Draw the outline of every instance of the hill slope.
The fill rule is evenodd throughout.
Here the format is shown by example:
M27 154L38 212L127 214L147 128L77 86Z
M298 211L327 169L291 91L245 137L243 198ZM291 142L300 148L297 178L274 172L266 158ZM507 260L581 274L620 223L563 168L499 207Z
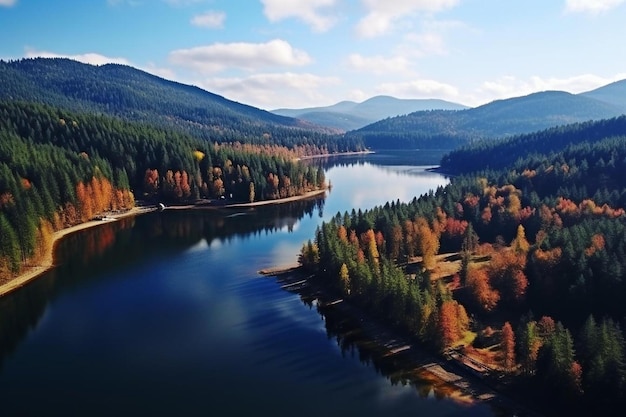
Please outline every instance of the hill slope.
M343 101L331 106L297 109L278 109L271 111L275 114L297 118L319 125L331 127L346 131L357 129L385 118L408 114L418 111L439 109L444 110L457 110L466 109L467 107L459 104L437 99L400 99L388 96L377 96L360 103L349 101Z
M8 62L0 61L0 100L16 100L42 103L66 108L74 111L103 113L131 120L137 120L190 132L198 136L217 142L232 141L259 143L267 142L269 138L279 144L287 146L329 142L328 130L300 120L278 115L224 98L196 87L167 80L128 66L113 64L94 66L66 59L35 58Z
M527 133L561 125L587 121L611 118L621 115L623 111L618 106L592 98L559 91L547 91L509 99L496 101L475 108L458 111L424 111L380 121L348 134L364 139L366 146L376 149L389 148L425 148L442 147L453 148L477 139L489 139Z
M519 160L536 158L540 155L551 155L562 151L568 147L586 143L593 144L608 138L626 137L626 114L615 118L596 121L591 121L556 127L528 134L515 136L499 141L483 141L457 149L444 156L441 162L441 168L448 172L461 173L476 172L484 170L497 170L512 166Z
M620 107L622 112L626 113L626 80L621 80L596 89L588 92L582 93L579 95L586 97L602 101Z

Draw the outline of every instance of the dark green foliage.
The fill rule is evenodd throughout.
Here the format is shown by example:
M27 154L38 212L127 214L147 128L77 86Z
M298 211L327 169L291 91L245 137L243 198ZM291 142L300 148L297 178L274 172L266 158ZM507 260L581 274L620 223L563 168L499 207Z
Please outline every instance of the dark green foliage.
M212 142L237 142L261 145L272 144L293 148L297 146L311 148L311 150L334 152L362 150L362 144L357 140L330 134L323 128L232 101L199 88L166 80L128 66L113 64L94 66L66 59L35 58L8 62L0 61L0 100L20 100L47 104L75 111L105 114L185 132Z
M138 122L131 122L103 115L83 114L39 104L0 101L0 224L3 234L0 244L0 272L19 270L19 264L31 258L39 247L38 236L41 220L46 220L58 228L86 219L75 211L91 197L84 195L78 196L77 185L81 183L86 186L95 178L107 180L116 190L133 191L137 198L176 203L193 201L198 198L213 199L222 196L234 202L249 202L251 184L254 188L254 201L297 195L324 187L324 175L321 168L293 161L293 155L281 148L282 155L271 155L272 147L216 145L182 132ZM154 188L147 185L147 173L154 173ZM267 181L271 175L276 180L271 184Z
M612 137L626 136L626 116L620 116L612 119L561 126L529 134L521 135L498 141L481 141L453 151L443 157L441 161L441 168L446 171L457 173L477 172L487 170L499 170L514 165L524 165L523 161L541 160L551 153L560 152L568 146L579 144L589 146L593 143ZM585 157L589 156L588 152L581 152Z

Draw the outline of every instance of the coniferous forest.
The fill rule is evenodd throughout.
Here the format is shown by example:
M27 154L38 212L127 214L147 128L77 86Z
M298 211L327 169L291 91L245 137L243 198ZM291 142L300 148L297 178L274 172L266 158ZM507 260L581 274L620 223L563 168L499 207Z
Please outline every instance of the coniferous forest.
M454 357L475 368L478 363L482 374L513 397L533 398L541 411L561 414L567 410L612 410L625 405L624 389L626 380L624 330L626 283L626 184L623 173L626 168L626 131L623 118L568 126L488 144L479 143L453 152L443 158L442 168L455 173L449 185L407 202L394 201L367 211L339 213L319 228L315 237L301 248L300 264L316 271L318 278L344 298L438 352Z
M20 272L23 266L36 263L48 250L53 231L87 221L104 212L129 209L139 200L177 204L194 202L200 199L223 199L236 202L250 202L294 196L324 187L325 179L323 170L297 162L298 150L274 144L214 143L183 132L140 122L132 122L110 116L77 113L41 104L5 101L0 104L0 276L9 277Z

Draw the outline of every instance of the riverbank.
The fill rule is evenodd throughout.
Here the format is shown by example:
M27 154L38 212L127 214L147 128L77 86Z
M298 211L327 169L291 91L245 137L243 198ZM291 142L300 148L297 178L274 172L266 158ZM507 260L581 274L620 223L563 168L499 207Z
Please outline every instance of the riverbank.
M49 249L40 262L36 265L25 267L22 273L8 280L0 285L0 297L10 293L22 287L54 267L54 252L57 244L63 237L76 232L101 225L107 222L139 215L157 210L157 208L149 207L136 207L127 211L120 213L109 214L101 220L93 220L63 229L58 231L53 234L51 244Z
M424 384L430 385L437 396L444 396L458 403L470 406L479 403L486 403L513 415L539 417L539 414L528 409L499 391L484 377L471 373L461 361L450 356L439 356L416 344L406 336L401 335L394 331L387 325L370 316L358 307L335 295L331 294L312 280L313 275L307 273L296 263L258 271L261 275L276 278L282 289L298 294L303 298L315 299L321 313L325 315L330 314L340 317L342 321L349 321L353 324L350 331L352 339L356 334L362 345L366 345L371 355L381 360L394 360L393 375L409 375L409 381L417 385Z
M312 155L304 156L297 159L299 160L303 160L323 158L329 157L340 156L366 155L376 153L373 151L368 150L364 151L357 151L337 153Z
M123 218L135 216L159 210L159 207L148 206L146 207L136 207L130 210L120 213L109 214L103 217L99 220L93 220L60 230L53 234L50 248L38 264L26 267L20 274L1 283L0 286L0 297L10 293L22 287L54 267L54 252L57 244L63 237L76 232L101 225L109 221L114 221ZM249 203L227 203L217 202L216 204L204 205L191 205L169 206L164 209L169 210L212 209L247 208L268 205L272 205L281 204L318 197L326 193L327 189L325 188L300 195L281 199L260 201Z
M325 194L328 188L324 188L322 189L316 190L300 195L278 199L268 200L262 200L253 202L241 203L232 203L222 200L211 201L206 203L181 205L166 206L163 210L208 210L221 209L244 208L250 208L271 205L276 205L309 199L319 197Z

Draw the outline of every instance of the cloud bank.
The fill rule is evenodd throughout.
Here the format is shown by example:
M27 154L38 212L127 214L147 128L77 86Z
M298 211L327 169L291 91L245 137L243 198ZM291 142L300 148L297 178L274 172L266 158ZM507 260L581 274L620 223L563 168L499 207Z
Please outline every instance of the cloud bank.
M210 45L172 51L169 55L169 61L176 65L190 68L203 73L217 73L229 68L235 68L252 71L262 68L284 66L290 67L308 65L312 60L306 52L295 49L287 41L276 39L265 43L215 43Z

